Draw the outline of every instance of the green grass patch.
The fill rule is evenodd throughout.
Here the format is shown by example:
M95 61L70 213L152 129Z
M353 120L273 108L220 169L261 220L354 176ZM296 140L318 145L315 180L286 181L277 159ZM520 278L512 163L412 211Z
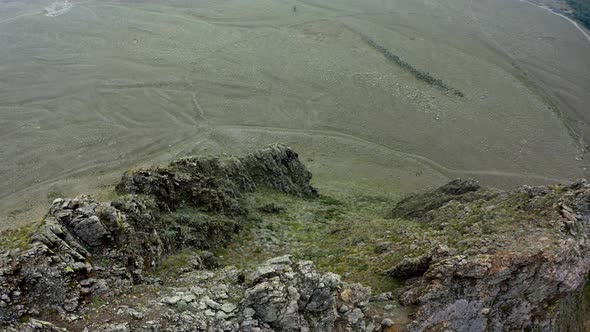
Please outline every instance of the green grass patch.
M168 277L171 275L176 275L176 273L179 269L187 267L190 265L191 259L197 255L197 251L188 249L186 249L173 254L169 255L165 257L161 263L157 268L155 272L159 277L164 278Z
M384 219L385 211L390 207L392 199L386 197L342 196L335 197L323 195L316 199L304 199L271 191L262 191L246 195L245 203L249 211L248 225L244 226L240 236L226 248L220 249L216 252L223 264L246 268L251 267L275 256L289 254L298 259L312 260L321 271L339 273L346 282L360 282L371 287L376 291L392 291L400 286L398 280L382 275L383 268L390 266L403 257L402 251L380 255L375 254L375 248L382 242L408 242L403 233L395 231L401 229L419 230L419 226L412 221L394 220ZM272 203L285 208L285 212L278 215L260 213L257 207Z
M30 242L31 236L34 231L38 229L39 225L38 223L30 223L16 229L12 229L6 230L0 232L0 249L6 250L17 249L22 249L27 248Z

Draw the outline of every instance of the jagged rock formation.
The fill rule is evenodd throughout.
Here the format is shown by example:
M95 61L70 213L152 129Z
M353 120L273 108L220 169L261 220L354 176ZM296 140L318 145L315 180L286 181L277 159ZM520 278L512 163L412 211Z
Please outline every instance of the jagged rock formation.
M558 307L559 302L584 287L590 266L590 186L585 180L566 187L524 187L511 192L470 194L471 190L455 196L466 195L430 211L422 211L421 216L427 215L431 227L444 227L452 220L463 219L468 220L468 214L472 213L475 220L495 225L495 232L486 246L471 249L463 254L422 257L414 261L413 269L410 261L391 270L393 274L419 269L424 274L417 280L413 280L401 297L402 304L417 306L414 321L409 327L409 331L497 331L530 330L559 331L562 317L572 317L566 313L549 309ZM501 225L508 222L520 227L523 232L514 232L512 226L503 230ZM438 195L444 190L438 189L434 195Z
M187 287L177 288L158 300L167 307L160 320L147 323L140 321L127 327L135 331L151 331L155 329L163 331L254 331L264 332L281 331L382 331L381 320L372 318L369 308L370 290L357 284L349 285L341 281L339 276L331 273L321 274L315 268L311 261L295 261L289 255L268 260L249 273L230 267L215 272L197 271L187 273L180 277ZM102 330L119 324L118 323L88 327L91 330ZM159 310L160 305L156 304L140 313L144 316L149 315L153 310ZM125 315L138 315L126 308ZM178 307L187 308L181 312L174 309Z
M240 193L252 191L261 186L296 195L313 197L317 195L316 190L308 184L312 175L298 159L298 155L292 150L280 145L276 145L258 151L241 158L230 157L222 158L191 157L178 160L173 162L166 168L155 168L132 171L125 173L121 182L117 187L118 191L127 193L147 195L154 198L161 209L172 211L181 205L190 205L209 212L217 212L229 215L241 215L243 211L239 203Z
M0 324L11 324L25 315L37 315L43 311L54 311L60 313L74 312L91 296L116 291L126 286L144 281L145 273L159 264L163 255L185 247L209 249L225 244L238 229L243 209L240 203L240 194L263 186L295 195L314 196L316 191L309 183L311 176L294 151L282 145L275 145L240 158L189 158L176 161L168 168L159 168L126 173L118 187L119 191L131 194L110 203L99 203L84 195L75 199L55 199L40 228L33 235L31 249L6 253L0 256ZM197 209L191 213L175 212L181 207ZM218 213L209 214L200 211Z
M390 213L390 217L395 218L409 218L422 219L426 218L426 213L440 207L451 200L470 201L479 196L473 194L480 189L479 183L473 180L468 180L456 179L444 185L433 191L423 193L409 196L398 203Z
M0 327L10 331L64 331L58 325L69 319L82 319L94 299L112 299L146 286L143 305L103 305L100 313L110 317L107 323L100 319L84 321L83 325L62 325L77 331L258 331L428 331L583 330L583 317L590 305L578 306L580 298L577 292L585 285L590 265L590 185L583 180L568 186L524 187L508 192L485 190L475 181L455 180L434 191L406 197L387 216L401 219L383 219L384 224L396 222L403 228L410 222L420 234L420 242L412 243L417 238L410 228L400 230L401 236L412 235L412 240L402 243L384 242L374 254L394 256L381 271L387 276L405 282L404 288L371 297L371 290L361 285L342 282L337 274L318 272L312 262L295 260L290 256L275 257L258 266L220 268L211 251L227 244L251 216L251 210L279 220L291 210L270 202L260 206L245 204L253 197L245 194L262 187L302 197L317 197L317 192L309 183L311 176L294 151L281 145L275 145L240 158L187 158L175 161L170 166L126 172L117 188L120 198L108 203L98 202L87 196L54 200L43 222L32 235L30 246L0 254ZM174 271L174 283L166 284L152 273L166 257L185 248L191 248L190 265ZM410 312L411 322L392 315L400 302Z

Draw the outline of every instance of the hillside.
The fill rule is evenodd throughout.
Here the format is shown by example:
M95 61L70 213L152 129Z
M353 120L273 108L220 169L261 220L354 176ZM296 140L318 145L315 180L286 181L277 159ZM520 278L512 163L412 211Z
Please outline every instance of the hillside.
M205 154L242 154L274 142L285 142L307 157L304 161L317 178L315 185L325 193L339 191L343 186L381 196L397 196L440 185L455 178L474 178L484 185L502 189L562 182L589 176L585 141L590 135L590 61L590 44L570 21L525 2L516 0L412 0L298 0L296 13L291 2L272 0L90 0L65 2L61 0L0 0L0 180L0 229L13 228L41 218L53 199L87 193L107 201L122 172L135 166L164 165L177 158ZM46 10L55 1L53 11Z
M0 325L9 331L357 331L417 331L554 330L581 331L589 327L590 291L586 285L590 266L590 184L583 180L571 184L536 187L525 186L510 191L488 190L472 180L454 180L437 189L400 198L362 195L342 189L339 193L324 194L309 184L312 176L294 150L283 145L273 145L241 157L190 157L176 160L168 166L136 169L124 173L111 202L99 202L90 197L55 198L42 223L2 233L0 264Z

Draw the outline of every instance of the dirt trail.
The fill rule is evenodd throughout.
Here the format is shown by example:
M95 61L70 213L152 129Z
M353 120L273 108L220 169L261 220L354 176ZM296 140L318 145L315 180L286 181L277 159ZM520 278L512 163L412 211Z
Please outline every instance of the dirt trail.
M0 19L0 24L7 23L16 20L20 18L31 16L34 16L42 14L42 11L35 11L37 12L26 13L22 14L12 17L1 20Z
M294 129L288 128L272 127L241 125L229 125L216 127L216 129L240 129L260 131L271 132L310 134L316 136L322 136L336 138L342 138L360 141L394 152L408 158L416 160L424 163L436 170L451 177L456 176L494 176L514 178L525 179L531 179L540 180L546 182L568 182L568 180L549 177L541 175L529 173L526 174L493 170L475 170L455 169L444 166L435 161L421 155L400 151L379 143L352 135L330 130Z
M535 3L525 0L521 0L519 1L524 2L537 7L548 11L567 20L575 26L577 30L579 30L590 43L590 37L583 28L579 26L579 24L570 18L564 15L554 11L554 10L546 6L539 5Z

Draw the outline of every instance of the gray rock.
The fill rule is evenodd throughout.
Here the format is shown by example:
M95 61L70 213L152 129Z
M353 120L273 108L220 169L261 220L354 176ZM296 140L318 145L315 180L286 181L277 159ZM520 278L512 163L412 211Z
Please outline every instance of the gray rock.
M180 298L182 297L174 295L176 296L167 297L162 299L161 302L167 304L171 305L175 305L182 299Z
M226 313L230 313L234 311L237 307L233 304L228 302L226 303L225 303L221 306L221 310L225 312Z
M361 309L359 308L355 308L347 314L346 313L346 317L349 323L352 324L356 324L364 315Z
M131 317L137 320L142 320L145 316L146 315L142 312L126 306L122 306L118 309L117 313L118 315L127 316Z
M414 281L401 295L402 304L417 307L415 321L408 326L409 331L435 330L443 326L454 331L514 331L529 330L550 331L561 330L560 322L564 319L573 330L585 323L575 319L578 306L566 300L585 285L590 265L590 247L588 241L590 229L590 186L583 181L567 187L556 188L548 187L525 187L509 192L490 194L481 193L479 202L484 202L495 209L481 209L486 212L498 210L498 206L512 204L526 215L548 215L545 227L552 227L554 239L545 238L545 243L533 232L516 241L514 234L494 234L496 238L503 241L501 252L490 251L484 253L473 247L469 255L453 255L431 264L423 276ZM431 224L435 225L442 220L460 216L465 213L465 209L457 209L457 204L450 204L430 211ZM547 310L547 305L556 299L562 299L554 310ZM570 225L553 222L553 218L577 221ZM568 227L575 227L575 233L562 231Z
M222 309L221 308L221 304L218 303L208 298L206 299L204 299L204 303L210 308L216 310Z
M103 326L96 330L98 332L128 332L130 331L128 323L117 323L113 324L108 324Z
M446 203L452 200L467 201L471 201L481 197L476 194L480 188L479 182L472 180L468 180L456 179L444 185L433 191L412 195L400 201L390 213L390 217L395 218L413 218L421 220L427 219L427 212L438 208L442 206Z

